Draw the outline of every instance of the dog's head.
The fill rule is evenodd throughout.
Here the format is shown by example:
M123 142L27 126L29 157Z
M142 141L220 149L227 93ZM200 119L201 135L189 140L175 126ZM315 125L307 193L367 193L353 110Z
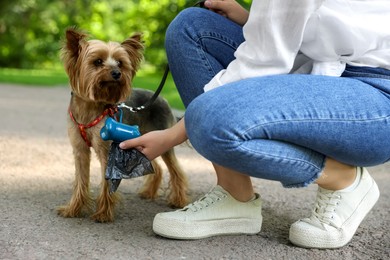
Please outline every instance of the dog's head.
M98 40L87 40L87 35L81 31L71 28L66 31L66 42L62 49L62 59L64 63L65 69L69 77L72 90L75 94L86 100L89 100L97 102L114 103L125 100L130 95L131 89L131 82L138 68L143 57L142 53L143 49L143 45L141 41L141 34L137 33L133 35L121 43L113 42L105 42Z

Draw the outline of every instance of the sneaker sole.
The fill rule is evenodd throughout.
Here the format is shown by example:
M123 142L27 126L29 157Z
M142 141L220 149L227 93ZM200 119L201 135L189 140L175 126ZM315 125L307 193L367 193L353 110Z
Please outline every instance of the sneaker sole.
M299 247L310 248L328 249L333 248L339 248L344 246L349 243L356 232L357 229L366 216L371 210L379 199L380 192L376 183L373 179L372 184L370 188L363 199L357 208L351 216L345 223L343 227L349 229L353 231L351 235L347 235L340 241L335 241L323 240L320 236L316 240L303 238L299 234L295 234L292 232L290 232L289 239L293 244L299 246ZM358 213L356 212L366 212L357 217L353 217Z
M224 235L241 234L254 235L260 232L261 228L262 219L231 219L207 221L201 221L189 224L181 221L171 220L167 223L166 219L160 218L157 214L153 223L153 231L157 234L164 237L175 239L200 239L215 236Z

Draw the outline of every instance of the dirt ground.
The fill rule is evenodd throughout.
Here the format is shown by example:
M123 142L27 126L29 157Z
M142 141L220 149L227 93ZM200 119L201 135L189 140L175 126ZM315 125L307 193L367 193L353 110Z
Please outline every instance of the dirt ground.
M293 246L288 240L288 231L291 223L309 214L316 190L314 185L304 189L284 189L279 183L254 179L254 187L263 196L263 225L261 233L254 236L225 236L193 241L181 241L165 239L155 235L152 230L152 221L155 214L162 211L169 211L164 195L167 188L167 178L165 178L160 198L155 201L142 200L136 194L142 184L142 178L122 181L119 189L123 195L123 200L113 223L105 224L96 223L88 218L73 218L67 219L57 216L56 207L66 203L70 197L74 173L72 153L67 137L66 124L67 109L70 93L67 87L48 88L7 85L2 84L0 90L0 259L390 259L390 164L369 168L381 191L381 198L372 211L362 223L352 241L342 249L330 250L304 249ZM216 184L211 165L190 148L184 146L177 148L177 155L188 176L190 183L190 196L194 200L211 189ZM100 180L98 163L94 156L91 171L91 192L96 194Z

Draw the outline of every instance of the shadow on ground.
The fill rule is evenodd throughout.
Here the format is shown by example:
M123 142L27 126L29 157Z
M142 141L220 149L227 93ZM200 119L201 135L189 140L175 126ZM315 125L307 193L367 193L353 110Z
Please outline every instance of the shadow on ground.
M65 219L56 215L56 207L66 203L70 197L73 179L73 162L71 148L66 137L66 112L70 94L66 87L46 88L0 85L0 106L2 126L0 132L0 259L254 259L390 259L389 215L390 197L390 165L386 165L370 168L370 172L377 181L382 194L380 200L359 228L351 243L341 249L329 250L304 249L295 247L288 242L288 226L298 219L309 214L315 195L315 185L305 189L283 189L279 183L254 179L255 189L263 195L263 230L256 236L225 236L193 241L181 241L165 239L154 234L151 228L154 215L159 212L172 210L167 206L164 195L167 188L167 178L165 178L160 197L155 201L142 200L136 195L143 182L142 178L123 181L119 189L123 196L122 204L118 208L115 222L107 224L95 223L87 217L83 218ZM178 157L190 180L190 196L194 200L212 188L216 184L211 165L188 147L182 146L177 149ZM91 193L96 194L100 180L98 163L95 158L92 162L91 179Z

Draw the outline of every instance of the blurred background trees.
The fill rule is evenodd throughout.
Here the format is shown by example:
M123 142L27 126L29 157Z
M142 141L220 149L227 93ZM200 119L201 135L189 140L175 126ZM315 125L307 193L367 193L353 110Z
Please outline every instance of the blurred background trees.
M158 68L163 66L166 62L164 48L164 37L167 26L180 10L193 5L196 1L186 0L52 0L0 0L0 67L32 69L33 68L45 69L62 68L61 62L59 58L59 52L64 36L64 31L71 26L75 26L85 31L94 37L104 40L122 41L134 32L143 32L146 47L145 56L146 62ZM243 0L238 1L249 6L249 0Z

